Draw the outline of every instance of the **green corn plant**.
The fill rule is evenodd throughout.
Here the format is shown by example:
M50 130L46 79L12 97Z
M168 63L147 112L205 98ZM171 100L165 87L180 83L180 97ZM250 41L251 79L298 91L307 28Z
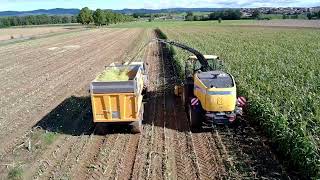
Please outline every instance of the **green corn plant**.
M319 59L320 55L320 30L308 29L268 28L250 27L215 26L182 27L177 26L173 28L167 27L160 28L169 39L179 41L191 46L199 50L205 54L214 54L219 56L224 60L225 66L225 70L231 73L235 76L239 90L238 94L244 95L250 99L250 104L248 110L249 115L254 122L259 124L265 131L277 148L276 150L281 154L303 175L317 179L320 178L320 106L320 63ZM176 53L173 58L183 75L184 69L184 61L188 55L179 49L175 49Z

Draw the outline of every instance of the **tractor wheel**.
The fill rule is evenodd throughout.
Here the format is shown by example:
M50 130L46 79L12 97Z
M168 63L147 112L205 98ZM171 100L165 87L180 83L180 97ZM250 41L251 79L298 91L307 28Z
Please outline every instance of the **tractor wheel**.
M188 107L188 116L190 124L190 126L192 129L197 128L198 128L200 119L200 117L199 113L194 110L190 104Z

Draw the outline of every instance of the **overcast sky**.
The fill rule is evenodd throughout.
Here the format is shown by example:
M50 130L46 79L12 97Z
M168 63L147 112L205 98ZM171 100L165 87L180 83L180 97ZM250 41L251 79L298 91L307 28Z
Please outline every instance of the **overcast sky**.
M41 9L64 8L81 8L86 6L92 9L100 8L105 9L114 9L133 8L131 9L144 8L156 9L167 8L181 7L192 8L206 7L213 8L227 8L250 7L307 7L320 6L320 0L0 0L0 11L12 10L19 11Z

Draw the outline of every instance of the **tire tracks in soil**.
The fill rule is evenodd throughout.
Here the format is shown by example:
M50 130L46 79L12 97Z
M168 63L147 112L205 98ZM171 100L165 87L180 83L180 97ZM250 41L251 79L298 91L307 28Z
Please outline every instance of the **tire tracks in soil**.
M148 152L145 167L146 171L147 169L146 179L164 179L165 166L164 161L165 154L164 141L165 137L164 132L164 108L163 110L164 102L163 96L164 86L164 82L163 65L161 59L161 52L159 48L159 43L154 43L151 48L151 57L149 56L152 61L149 61L153 75L150 79L151 82L155 82L153 88L154 92L154 97L153 103L154 111L152 112L152 116L150 116L151 122L151 135L149 144L150 148Z
M107 140L107 143L111 143L108 145L104 144L93 149L91 151L95 149L94 153L90 153L89 157L84 159L81 163L80 169L82 169L76 173L71 173L73 178L82 178L84 177L92 179L100 179L114 176L120 178L127 179L131 177L135 161L136 153L139 143L140 135L136 135L128 134L123 135L119 134L116 139ZM114 151L116 157L108 158L110 151ZM111 147L118 144L122 144L123 145L112 149L108 148L103 149L103 147L107 147ZM88 171L87 167L93 165L94 167L92 171ZM109 134L111 135L107 135L107 139L110 136L116 136L113 134ZM120 152L120 155L116 154ZM148 33L147 31L143 33ZM125 144L127 146L122 146ZM117 169L122 168L119 170ZM123 172L125 175L124 177Z
M91 77L87 76L89 77L83 76L83 74L84 70L88 67L95 67L96 65L96 61L88 61L88 56L82 60L85 63L78 67L82 69L78 70L70 70L68 76L69 74L70 80L69 81L65 81L67 80L63 75L59 76L60 78L55 79L56 83L57 84L52 87L54 89L62 84L62 87L60 87L65 92L69 92L69 93L66 94L70 94L70 90L71 87L75 87L79 86L79 82L82 82L80 87L84 87L86 85L85 84L89 83L88 80L84 80L83 78L87 79ZM21 109L17 108L18 112L15 112L15 115L19 114L19 112L23 113L27 111L31 107L26 106L22 106L25 108ZM93 71L96 69L102 69L101 67L99 68L90 68L91 74L93 74L98 71ZM113 46L119 40L115 40L110 46L109 44L105 47L108 47ZM94 54L95 57L103 51L103 47L102 50L98 51ZM38 90L31 92L30 96L36 93L36 91L40 91L39 87ZM47 97L50 97L50 93L45 95L46 91L42 93ZM132 33L135 33L133 32L129 33L128 35L131 36L131 40L133 38ZM57 93L56 91L49 92L53 95ZM77 77L79 78L75 80L77 81L71 81L75 78L73 77ZM41 101L45 103L46 100ZM15 124L16 127L19 124ZM3 133L8 131L4 131L1 133ZM8 126L5 127L8 129ZM114 49L116 49L116 45ZM71 92L73 91L75 90L71 90ZM31 119L35 119L37 118L33 118ZM104 63L104 61L101 62ZM61 79L65 78L64 79L64 80ZM63 87L65 87L67 88L63 88ZM61 102L61 101L62 100L58 101ZM28 101L27 104L29 104ZM11 128L14 129L14 127ZM69 83L71 82L72 84ZM62 91L61 94L63 93ZM37 94L40 95L42 94ZM2 124L4 123L3 121ZM12 122L11 125L12 127Z
M140 138L136 152L134 163L132 167L132 171L130 177L130 179L142 179L142 178L147 176L147 171L145 168L147 163L148 155L149 157L148 152L149 152L151 147L150 145L152 137L153 128L152 124L151 113L155 112L156 108L155 107L155 103L151 103L155 101L154 95L152 95L149 100L147 106L145 106L144 118L143 125L143 130L140 136ZM148 69L149 75L149 88L148 86L149 91L154 91L156 87L152 84L157 80L153 77L154 71L153 67L149 65ZM146 61L150 64L154 61L152 61L153 55L153 46L151 43L147 48L144 56ZM150 40L153 36L153 32L148 35L149 37L150 35Z
M78 139L82 139L84 138L67 137L66 138L63 134L60 138L58 138L57 142L63 141L64 140L60 140L65 138L65 142L70 142L65 145L63 152L62 150L60 153L65 155L62 157L67 157L67 160L70 156L70 159L74 158L72 153L74 153L75 147L78 147L79 142L82 143L83 141ZM56 165L53 169L53 172L55 172L54 170L59 169L59 167L63 167L63 166L67 161L59 161L59 157L58 160L55 162L50 164L56 164ZM133 40L135 36L132 36L134 32L135 33L140 31L133 31L133 33L128 34L130 38L125 41L128 42L129 42ZM43 154L50 154L50 151L53 149L57 149L50 146ZM82 87L86 87L88 82L83 82L82 80L81 86ZM127 37L123 36L120 40L122 39L122 42ZM94 65L95 62L92 62L88 64L90 64ZM123 46L122 45L118 43L118 44L122 46L122 50L123 48ZM84 88L84 93L86 90L86 88ZM41 157L41 159L44 159L44 157ZM117 47L116 45L114 49ZM81 72L77 74L81 74ZM114 42L118 42L118 39L117 41ZM98 68L101 69L101 68L102 67ZM81 82L82 79L80 79ZM51 158L49 157L48 157L49 159ZM79 155L78 153L78 155L77 158ZM80 146L82 146L81 144Z
M102 144L100 143L105 141L104 138L98 137L93 137L99 139L95 141L98 143L96 144L100 145ZM57 172L58 172L66 168L64 168L66 165L63 166L57 169L54 170ZM78 143L77 141L76 145ZM73 147L75 146L70 146ZM64 173L67 174L69 173ZM92 150L91 148L90 150ZM69 163L70 165L70 162Z

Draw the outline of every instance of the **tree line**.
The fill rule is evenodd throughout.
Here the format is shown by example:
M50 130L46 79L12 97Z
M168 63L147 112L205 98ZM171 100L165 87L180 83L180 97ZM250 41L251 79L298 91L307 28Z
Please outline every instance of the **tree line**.
M132 16L137 19L142 18L152 18L152 17L156 18L165 16L167 14L171 14L169 13L153 13L149 14L145 13L133 13Z
M115 13L110 10L104 10L98 9L95 11L90 10L88 7L86 7L81 9L79 14L77 17L77 21L82 24L88 24L93 23L98 26L104 25L115 24L122 22L125 22L132 21L135 19L131 16L118 13Z
M111 10L104 10L98 9L95 11L90 10L89 8L85 7L80 10L79 14L74 16L56 15L51 16L49 15L38 15L20 16L0 17L0 27L20 26L31 25L57 24L78 23L84 24L88 24L93 23L98 26L105 25L113 24L135 20L132 16L112 12Z
M307 13L307 17L309 20L314 19L320 19L320 11L316 12L309 12Z
M0 27L20 26L29 25L33 25L52 24L58 24L73 23L77 23L77 17L75 16L61 16L53 15L55 16L41 15L31 15L27 16L19 16L1 17L0 20Z
M208 15L195 15L191 12L188 12L186 16L185 15L185 20L188 21L199 21L216 20L222 19L225 20L239 20L241 17L241 13L239 9L226 9L228 10L220 11L213 12Z
M271 17L265 17L260 13L258 9L254 11L250 17L242 17L242 13L237 9L226 9L228 10L212 12L208 15L196 15L195 16L193 12L187 12L187 16L186 14L185 19L187 21L198 21L217 20L236 20L245 19L249 19L268 20L273 18ZM309 12L306 14L301 14L305 17L306 16L309 20L312 19L320 19L320 11L318 12ZM299 14L295 14L291 15L283 14L281 19L299 19Z

